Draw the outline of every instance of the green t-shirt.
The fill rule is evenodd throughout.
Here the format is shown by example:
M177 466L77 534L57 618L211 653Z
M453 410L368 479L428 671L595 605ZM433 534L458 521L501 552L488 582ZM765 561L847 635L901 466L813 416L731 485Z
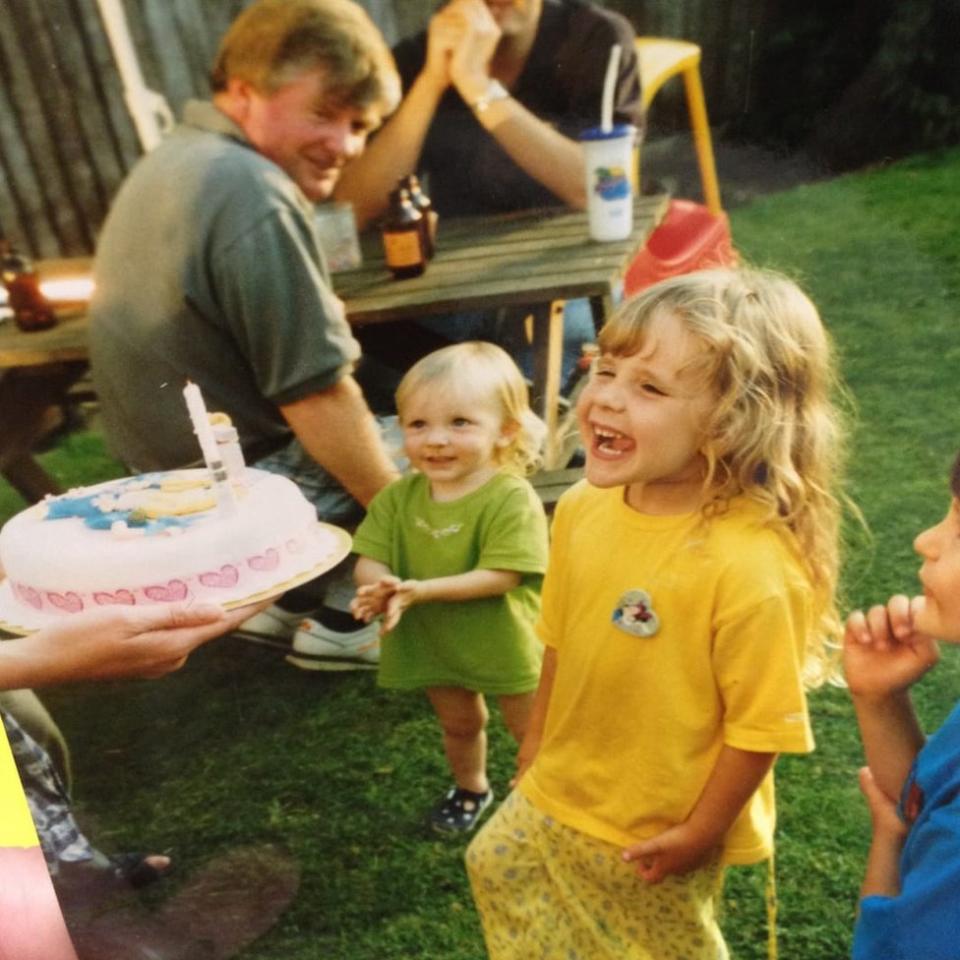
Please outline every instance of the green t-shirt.
M432 501L427 480L420 474L409 475L382 490L371 503L354 539L354 552L385 564L401 579L427 579L464 573L476 569L510 570L524 574L518 586L501 596L458 602L439 602L416 605L405 611L398 626L382 640L379 681L382 686L403 689L452 685L493 695L533 691L538 683L542 650L533 628L539 610L540 588L547 557L547 525L543 507L528 481L501 472L479 489L453 502Z

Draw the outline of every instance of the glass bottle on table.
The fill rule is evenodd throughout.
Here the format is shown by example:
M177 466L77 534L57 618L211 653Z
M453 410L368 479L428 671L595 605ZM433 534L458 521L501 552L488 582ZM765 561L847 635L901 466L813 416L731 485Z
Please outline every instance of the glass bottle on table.
M10 241L0 238L0 276L7 293L8 305L13 312L14 321L20 330L27 332L39 331L53 327L57 323L57 319L52 307L39 288L39 280L35 267L30 259L16 251Z
M426 238L427 252L428 259L432 258L436 249L436 242L438 215L434 209L432 202L423 189L418 178L415 174L410 174L401 180L400 185L408 190L413 205L420 211L423 218L424 230Z
M426 269L427 258L423 224L423 214L413 206L407 188L399 187L391 192L389 209L381 228L386 263L396 279L412 278L421 275Z

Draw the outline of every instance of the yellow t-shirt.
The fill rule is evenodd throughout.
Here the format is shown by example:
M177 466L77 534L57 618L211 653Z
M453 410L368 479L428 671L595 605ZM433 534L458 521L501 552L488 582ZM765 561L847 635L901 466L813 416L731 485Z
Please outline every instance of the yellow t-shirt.
M734 500L726 512L705 522L700 515L655 516L638 513L623 503L623 488L600 489L581 483L566 493L557 505L538 630L543 641L557 650L557 669L540 749L519 789L543 812L580 831L620 846L636 843L684 820L696 803L723 745L756 752L810 752L813 744L801 674L804 644L812 623L812 595L789 533L763 525L760 506L742 497ZM754 863L772 853L775 811L772 771L729 830L722 855L726 863Z
M27 848L37 846L38 840L9 744L1 722L0 724L0 848L13 847Z

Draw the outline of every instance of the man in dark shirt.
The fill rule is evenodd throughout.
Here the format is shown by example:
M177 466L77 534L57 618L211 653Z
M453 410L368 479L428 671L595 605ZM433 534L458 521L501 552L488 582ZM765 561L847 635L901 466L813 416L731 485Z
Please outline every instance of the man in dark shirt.
M614 100L614 121L641 125L640 81L632 27L622 16L582 0L453 0L433 16L427 30L400 43L393 51L406 93L400 107L371 142L365 154L348 163L336 191L337 198L351 201L361 227L384 212L390 191L400 177L416 169L426 175L427 188L437 212L442 216L511 211L561 203L580 209L586 204L584 156L577 133L600 122L602 88L612 45L619 44L622 52ZM524 364L521 316L469 316L427 321L430 328L453 339L480 337L500 342ZM565 318L565 373L569 373L583 340L592 338L592 321L586 300L569 303ZM378 351L377 340L389 336L378 330L364 341L365 351Z
M348 163L337 189L337 196L352 201L361 226L384 211L389 192L399 177L416 169L428 174L431 199L441 216L523 209L562 202L581 209L586 204L583 154L576 137L582 129L599 124L603 83L611 46L620 43L622 52L614 102L615 121L640 125L640 80L632 28L623 17L581 0L452 0L432 18L428 30L401 42L393 51L406 94L400 107L373 139L364 155Z

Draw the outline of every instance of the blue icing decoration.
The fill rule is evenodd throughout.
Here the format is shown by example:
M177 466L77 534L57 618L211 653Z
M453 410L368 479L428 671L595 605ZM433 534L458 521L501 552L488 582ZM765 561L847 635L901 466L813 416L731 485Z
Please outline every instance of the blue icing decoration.
M92 503L101 494L91 494L86 496L68 497L62 497L47 502L47 519L80 518L90 518L102 515L101 511Z
M193 518L187 517L183 517L167 516L149 520L146 525L146 534L159 533L168 528L186 528L193 522Z
M145 517L141 511L134 509L103 511L93 502L106 495L114 496L128 492L127 488L132 487L136 490L160 489L163 473L154 473L121 481L111 488L81 495L65 495L46 501L46 520L54 520L75 518L82 519L87 527L94 530L110 530L115 523L122 522L131 528L143 530L147 535L160 533L171 528L187 528L197 517L167 516L152 519Z
M113 511L102 513L98 511L97 515L85 518L85 525L90 528L96 530L109 530L115 522L121 521L128 522L128 511Z

